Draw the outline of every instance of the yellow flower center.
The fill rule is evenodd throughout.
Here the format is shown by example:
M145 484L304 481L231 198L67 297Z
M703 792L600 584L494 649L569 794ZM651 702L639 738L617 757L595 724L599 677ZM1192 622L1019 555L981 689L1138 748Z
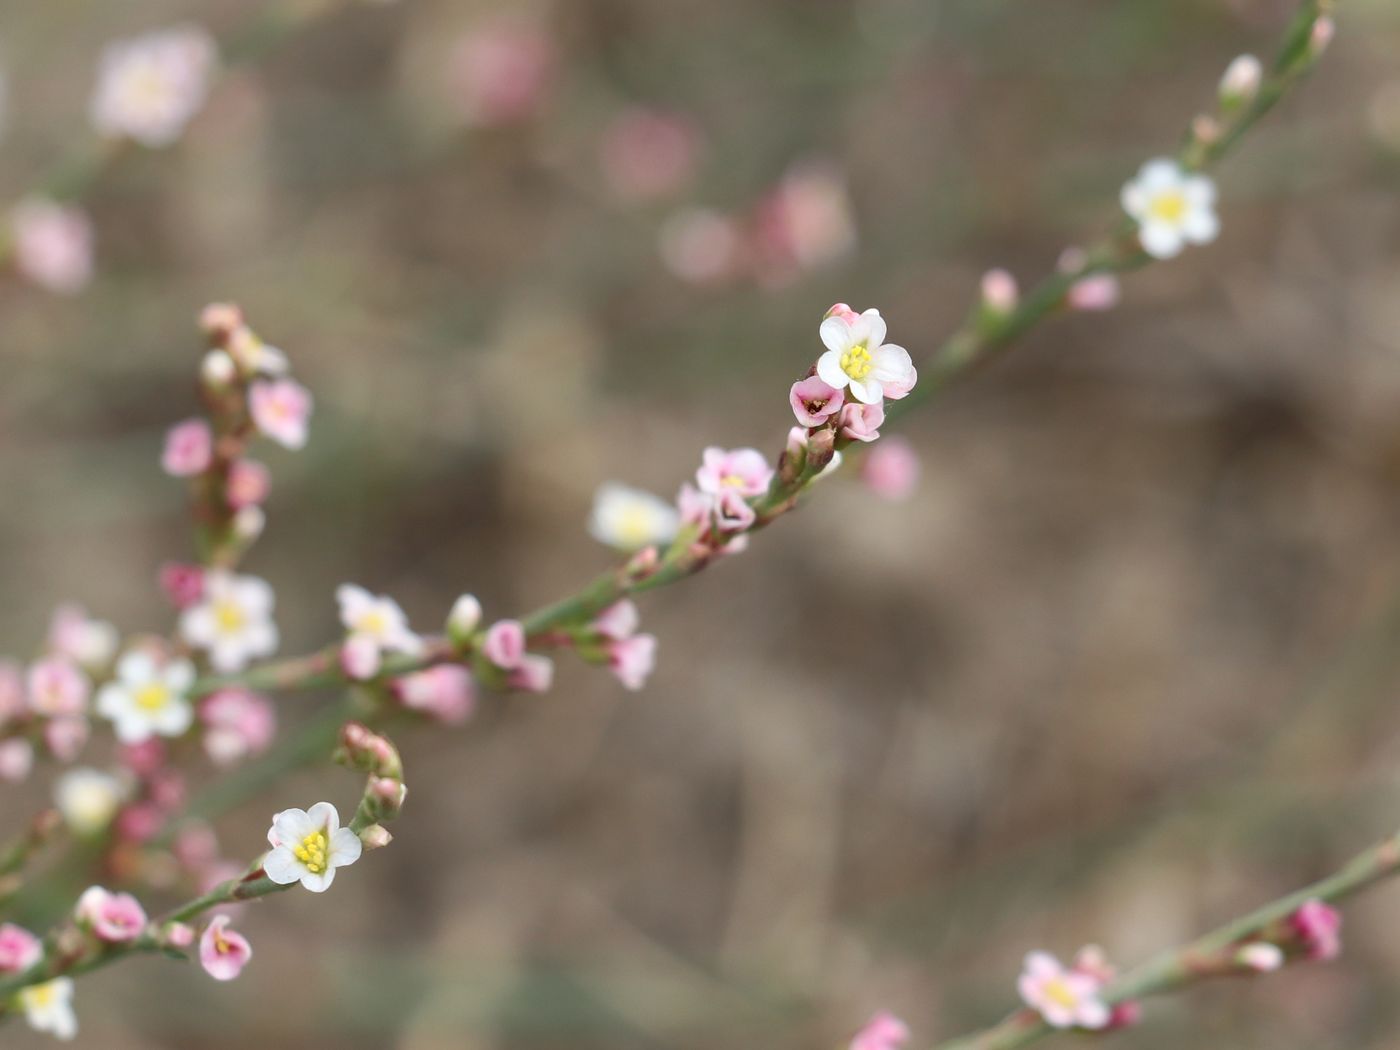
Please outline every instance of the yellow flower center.
M721 477L721 486L737 488L742 487L746 484L745 479L735 474L728 474Z
M372 609L361 616L358 621L358 628L360 632L372 636L378 636L384 633L388 626L387 618L377 609Z
M33 985L23 990L23 995L31 1007L42 1009L52 1004L56 995L53 981L41 984Z
M850 379L858 381L865 379L873 369L873 357L864 343L851 348L840 357L840 364L843 370Z
M1149 209L1150 216L1159 221L1172 224L1178 224L1184 219L1188 205L1185 196L1182 192L1173 190L1157 195L1151 202Z
M223 937L221 932L217 928L214 932L214 945L216 953L220 955L227 954L232 951L232 947L228 941Z
M1078 1000L1075 994L1061 978L1055 978L1043 985L1043 991L1046 998L1057 1005L1068 1009L1077 1006Z
M166 706L170 699L170 690L163 683L151 683L138 688L134 694L134 701L137 707L147 711L156 711Z
M313 874L323 874L327 869L328 840L324 831L315 831L304 837L300 845L294 847L293 852L296 858Z
M647 509L639 505L623 510L616 520L616 534L620 542L627 546L642 546L652 537L651 516Z
M247 623L247 616L241 606L232 601L225 600L216 603L214 609L214 616L219 630L224 633L235 633L243 629Z

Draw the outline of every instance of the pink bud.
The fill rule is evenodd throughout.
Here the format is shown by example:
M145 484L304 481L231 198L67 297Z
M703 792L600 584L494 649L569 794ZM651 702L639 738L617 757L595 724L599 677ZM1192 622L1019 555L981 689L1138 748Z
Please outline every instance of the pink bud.
M1015 277L1005 269L998 268L989 271L982 277L981 288L982 300L987 309L998 315L1009 314L1019 303L1019 289Z
M158 737L152 737L140 743L120 745L117 753L119 761L139 777L145 778L153 775L164 765L167 755L166 747Z
M609 667L626 688L633 691L641 690L655 667L657 639L653 634L638 634L609 644L607 648Z
M864 404L853 402L845 405L841 410L839 419L842 434L847 438L863 442L872 442L879 438L879 428L884 424L885 414L883 402Z
M28 705L38 715L50 718L82 715L86 708L90 690L89 679L66 657L56 656L39 661L30 667L27 678Z
M199 317L199 327L214 342L220 344L226 341L232 333L244 325L244 315L237 305L222 303L212 303L203 308Z
M1304 946L1310 959L1322 961L1329 961L1339 957L1342 948L1341 937L1342 916L1336 909L1322 901L1314 899L1306 902L1290 917L1290 924Z
M21 927L11 923L4 923L0 928L0 974L9 974L18 973L28 969L39 961L43 953L42 944L36 936Z
M226 489L226 499L230 509L239 510L249 507L259 506L266 501L270 490L270 472L266 466L256 461L245 459L236 461L230 466Z
M159 571L159 581L162 591L173 606L178 609L185 609L198 603L203 596L204 582L204 572L200 566L192 564L168 562L162 565Z
M72 762L78 755L89 738L89 726L85 717L61 717L49 721L45 726L43 732L45 742L50 752L61 762Z
M453 664L442 664L421 672L404 676L393 682L393 691L405 708L421 712L445 724L460 724L470 716L475 706L476 696L474 679L466 668Z
M1314 23L1310 33L1309 46L1314 56L1322 54L1330 44L1334 37L1336 28L1334 20L1328 16L1321 16Z
M75 914L79 921L90 926L99 939L111 943L126 943L137 939L143 932L147 921L145 913L138 901L128 893L113 894L98 886L92 886L79 899Z
M126 841L136 843L146 843L153 839L161 830L165 823L165 816L160 807L150 802L142 802L124 808L115 820L115 828L119 837Z
M526 637L523 627L517 620L502 620L492 625L485 634L482 650L487 659L500 668L510 670L519 666L525 654Z
M805 427L815 427L823 425L828 418L840 410L845 400L843 392L831 387L815 375L795 383L790 390L790 403L798 423Z
M382 848L390 844L393 840L391 833L380 824L373 824L361 831L359 837L365 849L370 850Z
M339 658L340 667L345 676L354 681L366 681L373 678L379 673L382 663L381 651L376 640L368 635L354 634L347 639L340 649Z
M639 614L635 603L628 599L624 598L607 607L595 617L592 626L594 631L606 638L614 640L622 640L635 634L639 625Z
M824 319L833 317L837 317L849 324L853 323L859 317L859 313L847 304L843 302L838 302L828 309L824 315Z
M524 692L537 693L548 692L552 686L554 670L553 661L541 654L526 653L518 666L511 671L507 678L507 682L510 687Z
M541 27L523 18L504 17L479 24L459 40L451 54L449 64L450 89L464 118L471 124L496 126L520 122L529 117L542 102L552 78L555 59L553 43Z
M213 978L220 981L228 981L237 978L252 957L252 949L247 939L240 934L227 928L230 921L228 915L220 914L213 918L200 937L199 956L201 966Z
M879 1012L856 1035L850 1045L850 1050L898 1050L906 1044L911 1034L907 1024L888 1012Z
M189 924L181 922L171 922L162 930L164 942L172 947L183 949L189 948L195 942L195 931Z
M880 443L865 456L860 464L860 477L876 496L893 501L902 501L909 497L917 485L921 470L919 458L909 443L900 437L891 437Z
M12 738L0 741L0 779L11 783L25 780L32 769L34 758L33 745L25 738Z
M213 437L208 423L201 419L190 419L176 425L168 430L161 461L162 467L167 474L177 477L189 477L202 473L210 467L213 454Z

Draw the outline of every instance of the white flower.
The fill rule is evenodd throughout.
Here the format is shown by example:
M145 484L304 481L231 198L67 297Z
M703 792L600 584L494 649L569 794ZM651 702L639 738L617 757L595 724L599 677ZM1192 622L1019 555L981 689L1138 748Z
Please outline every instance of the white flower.
M76 1036L78 1028L77 1018L72 1006L73 982L71 978L59 977L44 983L29 986L20 990L19 999L27 1021L34 1030L48 1033L61 1040L71 1040Z
M115 777L90 768L78 768L64 775L55 786L55 804L69 827L78 835L91 835L105 828L115 815L124 795L121 782Z
M851 318L834 314L824 319L820 327L820 337L827 350L817 361L817 375L830 387L840 390L848 388L856 399L867 404L880 403L885 396L902 396L913 385L915 373L909 354L902 347L884 343L887 327L878 310L869 309Z
M310 810L288 809L275 815L267 837L274 849L264 858L263 867L268 878L274 883L285 885L300 881L305 888L313 892L323 892L332 884L336 868L350 865L359 859L362 849L361 840L350 828L340 828L337 810L330 802L318 802Z
M634 551L650 545L668 543L675 535L679 527L679 515L672 504L648 492L609 481L597 489L588 525L588 532L600 542L625 551Z
M409 627L407 618L401 607L390 597L373 595L364 588L354 584L343 584L336 591L342 623L351 635L367 638L374 642L381 651L392 651L412 654L421 651L422 641Z
M98 81L89 110L94 127L103 135L131 138L152 148L172 144L205 102L216 57L216 43L204 29L190 25L112 42L103 50Z
M278 630L272 619L275 597L271 586L264 580L250 576L236 576L220 569L205 574L203 600L182 612L179 625L181 637L191 645L208 651L211 666L218 672L227 673L239 671L253 659L271 655L276 650L279 640Z
M193 722L193 709L186 695L195 678L195 669L189 661L181 659L161 665L147 652L135 649L123 656L117 666L115 680L103 686L97 695L96 706L98 713L112 721L118 740L128 744L140 743L155 735L177 737L185 733Z
M1139 225L1139 238L1144 249L1155 258L1166 259L1178 255L1186 244L1205 244L1214 240L1219 233L1219 221L1215 212L1216 191L1213 181L1205 175L1187 173L1175 160L1157 158L1144 165L1137 176L1123 187L1121 198L1123 208Z

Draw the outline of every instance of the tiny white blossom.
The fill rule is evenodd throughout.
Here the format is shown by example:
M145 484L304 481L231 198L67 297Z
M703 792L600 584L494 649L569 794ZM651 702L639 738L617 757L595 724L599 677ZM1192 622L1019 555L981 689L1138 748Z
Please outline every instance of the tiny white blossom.
M212 571L205 575L203 600L182 612L179 625L180 635L188 643L208 652L211 665L218 673L238 672L253 659L269 656L276 650L279 640L278 630L272 618L275 601L273 589L265 580L250 576L237 576L224 571Z
M336 593L342 623L350 635L367 638L374 642L380 650L412 654L421 651L422 641L410 628L406 614L392 598L383 595L375 596L361 586L346 583L340 586Z
M44 983L28 986L19 991L19 1000L28 1023L34 1030L47 1033L63 1041L71 1040L77 1035L78 1023L72 1006L73 982L71 978L59 977Z
M272 882L283 885L299 882L311 892L323 892L332 884L336 868L353 864L360 856L363 844L351 829L340 827L337 809L330 802L318 802L310 810L288 809L276 814L268 834L269 843L274 847L266 856L263 863L264 872Z
M910 356L904 348L884 342L888 327L877 309L869 309L851 317L833 313L824 319L819 330L821 341L827 349L817 361L817 375L829 386L838 390L848 389L855 399L866 404L880 403L884 397L902 397L914 383L916 375Z
M54 796L55 804L68 826L78 835L91 835L105 828L115 815L124 795L123 785L116 777L90 768L79 768L65 774L56 783Z
M188 730L193 720L193 708L186 695L195 678L195 669L188 660L177 660L161 665L147 652L135 650L124 655L118 663L115 680L104 685L97 695L96 706L98 713L112 721L116 735L122 743L137 744L155 736L178 737Z
M606 483L597 488L587 530L598 541L624 551L635 551L650 545L669 543L679 529L679 515L673 504L648 492L616 483Z
M94 126L102 134L113 137L128 137L153 148L171 144L204 105L217 54L215 41L202 27L184 26L116 41L105 47L89 112Z
M1124 186L1121 197L1123 209L1139 224L1139 238L1144 249L1155 258L1166 259L1178 255L1187 244L1205 244L1215 240L1219 231L1219 221L1215 212L1216 190L1213 181L1205 175L1187 173L1174 159L1155 159L1144 165L1137 176Z

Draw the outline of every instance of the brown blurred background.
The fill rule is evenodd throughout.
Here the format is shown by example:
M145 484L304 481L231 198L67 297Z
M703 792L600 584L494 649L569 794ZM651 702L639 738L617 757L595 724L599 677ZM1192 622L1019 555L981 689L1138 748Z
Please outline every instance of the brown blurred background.
M925 473L912 501L888 505L841 477L737 560L643 602L644 621L661 637L661 668L640 696L566 658L551 696L488 698L465 731L403 734L411 796L391 848L367 857L323 897L289 893L247 913L256 960L231 987L165 960L137 960L79 983L80 1046L212 1048L271 1046L497 1050L836 1047L878 1006L906 1016L922 1045L992 1021L1012 1006L1021 952L1099 941L1125 965L1326 871L1400 820L1400 207L1400 11L1384 0L1344 4L1334 54L1221 174L1223 234L1216 244L1129 280L1120 310L1046 325L1016 353L907 421ZM276 455L269 530L248 565L278 585L285 653L319 645L336 630L333 588L346 579L395 594L426 629L468 588L497 616L542 605L611 562L582 529L594 486L612 478L672 493L707 444L782 446L787 385L817 356L816 322L834 299L878 307L917 360L960 322L983 270L1004 264L1027 281L1113 221L1118 188L1144 158L1169 150L1234 54L1270 49L1293 5L1283 0L651 0L559 0L554 5L408 0L332 11L223 83L177 147L123 157L89 198L98 240L98 278L73 299L0 280L0 650L28 655L55 603L74 597L131 630L168 627L155 567L188 551L181 487L157 469L163 428L195 411L196 309L211 298L239 301L319 399L309 450ZM1395 1047L1400 1026L1400 885L1352 908L1344 960L1157 1003L1121 1046ZM81 132L97 53L107 39L194 18L224 36L247 20L253 2L0 2L0 55L11 84L0 191L14 198ZM766 259L697 280L661 263L697 206L751 222L794 165L814 165L849 222L800 265ZM549 78L526 113L474 123L451 73L455 43L508 10L547 42ZM694 174L641 201L599 163L611 121L636 104L681 116L693 130ZM231 855L256 853L272 809L354 797L354 781L324 768L274 788L218 825ZM47 788L44 774L31 790L7 789L7 825ZM5 1046L46 1045L11 1022ZM318 700L283 698L289 724Z

